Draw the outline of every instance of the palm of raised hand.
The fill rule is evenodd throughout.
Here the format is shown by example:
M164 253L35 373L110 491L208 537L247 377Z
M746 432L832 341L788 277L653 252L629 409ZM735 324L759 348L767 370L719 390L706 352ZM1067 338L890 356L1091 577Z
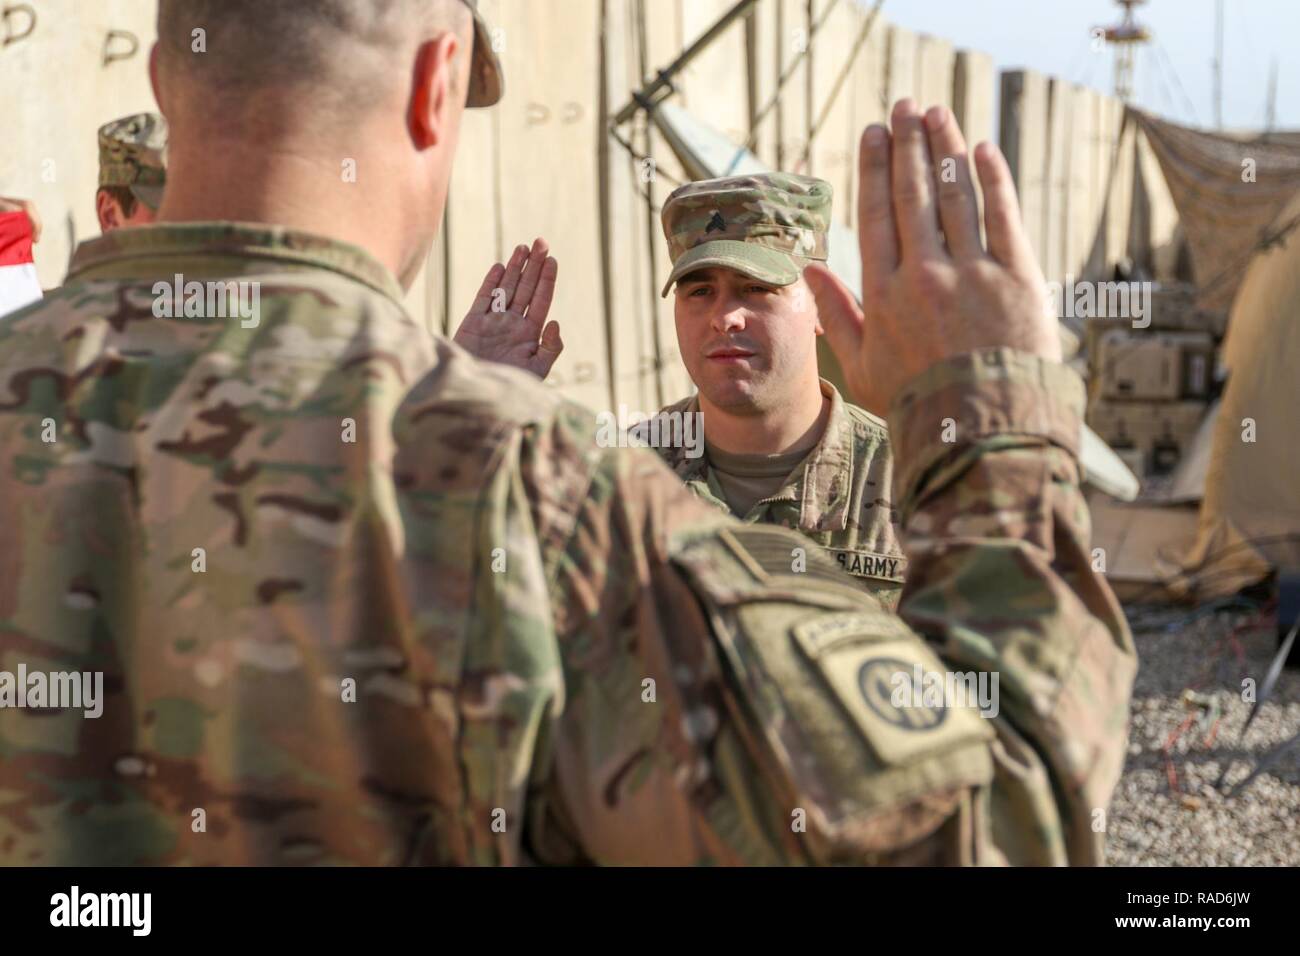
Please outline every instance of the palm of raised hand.
M848 289L824 266L810 266L804 274L817 300L820 320L843 367L849 392L858 403L882 415L905 383L947 357L990 347L1012 348L1058 362L1061 356L1056 324L1044 309L1045 283L1023 230L1015 189L1004 158L992 144L981 144L974 153L984 197L984 223L987 243L981 239L978 206L965 142L949 109L937 108L922 117L911 100L902 100L892 112L892 130L876 125L865 130L860 148L858 222L863 281L861 309Z
M522 245L516 248L507 265L495 264L488 272L469 311L454 336L456 342L476 357L526 370L544 379L563 349L558 323L546 321L555 289L558 267L556 260L548 255L547 242L538 238L530 249Z

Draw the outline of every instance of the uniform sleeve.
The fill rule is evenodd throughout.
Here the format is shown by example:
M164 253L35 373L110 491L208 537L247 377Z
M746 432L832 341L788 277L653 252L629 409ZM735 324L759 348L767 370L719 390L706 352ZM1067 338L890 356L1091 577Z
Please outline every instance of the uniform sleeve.
M1010 352L946 362L914 383L893 422L910 570L901 619L861 591L802 537L782 529L737 523L692 497L655 455L640 451L602 452L592 466L586 492L557 499L537 518L565 692L537 739L528 798L527 850L541 863L674 864L1088 862L1100 853L1089 810L1105 806L1122 756L1125 706L1132 677L1132 648L1117 605L1087 562L1087 519L1078 485L1079 400L1056 368ZM949 669L1000 675L1000 711L990 720L977 711L896 700L898 674L939 674ZM526 486L552 488L563 476L541 474L548 461L577 461L585 425L574 422L537 438L556 447L524 456Z
M603 454L571 523L568 541L554 560L552 599L564 684L563 701L538 738L528 799L527 850L538 862L658 865L970 862L976 796L990 781L989 730L974 716L953 714L939 726L905 732L887 725L858 692L858 674L872 660L906 661L934 670L939 664L925 645L802 537L784 529L740 524L693 497L655 455L634 451ZM526 455L527 471L578 455L554 446L545 454ZM545 514L538 515L541 540L554 540ZM568 439L554 433L541 439L555 446Z
M947 360L914 381L895 403L888 419L899 459L894 492L900 508L909 571L899 610L903 619L932 642L951 669L997 674L999 693L991 814L994 843L1007 861L1028 864L1101 862L1106 809L1122 767L1129 699L1136 666L1134 646L1122 611L1104 578L1092 568L1089 515L1080 486L1078 455L1084 394L1081 380L1064 366L1008 350L990 350Z

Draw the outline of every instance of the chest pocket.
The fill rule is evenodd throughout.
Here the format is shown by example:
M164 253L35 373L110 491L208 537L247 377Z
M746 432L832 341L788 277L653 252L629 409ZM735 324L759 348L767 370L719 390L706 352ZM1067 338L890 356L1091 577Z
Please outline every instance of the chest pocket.
M684 569L712 620L721 656L731 674L738 712L746 715L797 807L804 807L821 834L848 854L883 853L914 842L941 826L964 791L988 784L993 770L988 747L993 728L971 708L946 706L919 693L903 701L894 691L916 674L943 674L943 665L925 642L869 595L846 584L821 553L809 553L808 574L791 573L788 553L799 537L761 526L742 526L693 545L673 560Z

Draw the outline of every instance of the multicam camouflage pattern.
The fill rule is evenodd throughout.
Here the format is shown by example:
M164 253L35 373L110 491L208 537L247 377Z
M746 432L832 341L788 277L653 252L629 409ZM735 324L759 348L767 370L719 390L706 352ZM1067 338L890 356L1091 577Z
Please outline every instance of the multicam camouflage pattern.
M884 610L816 552L804 573L791 573L792 531L738 523L691 495L652 452L598 448L595 417L519 371L480 362L418 328L400 307L397 283L361 250L304 235L223 223L122 230L80 247L68 283L44 302L0 320L0 667L104 671L103 717L0 708L0 861L11 864L567 863L1097 863L1103 840L1089 825L1118 778L1134 658L1123 614L1087 559L1088 525L1076 461L1083 388L1067 369L999 350L949 360L915 381L891 418L909 570L899 617ZM872 705L860 676L884 662L1001 670L1001 717L988 722L963 709L900 719ZM261 322L154 316L152 287L179 272L188 280L260 281ZM953 444L939 439L946 415L964 424Z
M165 153L168 133L166 120L157 113L140 113L109 122L99 128L99 186L129 187L134 195L152 209L156 210L160 204L166 177Z
M674 282L691 271L711 266L730 268L775 285L788 285L797 280L808 261L827 259L832 199L832 186L823 180L786 173L770 173L707 180L686 184L671 192L662 209L661 217L673 269L662 293L666 296Z
M822 393L830 400L831 410L820 442L774 495L759 502L746 515L732 512L717 476L711 469L707 454L691 458L682 447L662 447L655 449L694 494L747 523L771 524L797 530L817 545L889 609L896 609L908 563L902 548L897 512L890 502L893 466L886 422L843 399L830 382L821 381ZM662 413L698 413L698 396L692 396L665 408Z

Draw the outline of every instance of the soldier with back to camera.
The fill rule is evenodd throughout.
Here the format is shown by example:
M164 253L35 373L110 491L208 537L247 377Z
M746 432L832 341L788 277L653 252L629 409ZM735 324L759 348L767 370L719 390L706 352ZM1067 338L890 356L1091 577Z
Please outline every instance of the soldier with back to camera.
M696 499L651 451L597 447L594 416L518 370L485 363L417 326L399 305L440 224L463 109L497 101L502 79L482 21L462 0L161 0L152 80L170 131L168 183L156 225L84 243L63 289L0 325L0 660L32 670L103 673L102 713L0 711L0 848L5 862L30 864L551 863L1098 863L1103 849L1092 812L1107 805L1122 762L1134 649L1117 602L1087 560L1088 515L1078 484L1082 383L1062 365L1004 160L988 145L976 150L989 246L982 246L965 145L949 111L898 104L890 126L865 131L860 160L865 317L824 269L805 272L857 403L890 409L900 526L911 566L897 615L814 553L802 574L790 570L797 533L738 522ZM914 668L999 673L998 716L940 704L895 707L886 692L893 675ZM248 290L252 321L226 314L160 315L158 283L173 276ZM937 157L961 156L957 183L936 183ZM197 22L207 29L207 55L189 53ZM341 180L341 157L357 161L356 182Z

